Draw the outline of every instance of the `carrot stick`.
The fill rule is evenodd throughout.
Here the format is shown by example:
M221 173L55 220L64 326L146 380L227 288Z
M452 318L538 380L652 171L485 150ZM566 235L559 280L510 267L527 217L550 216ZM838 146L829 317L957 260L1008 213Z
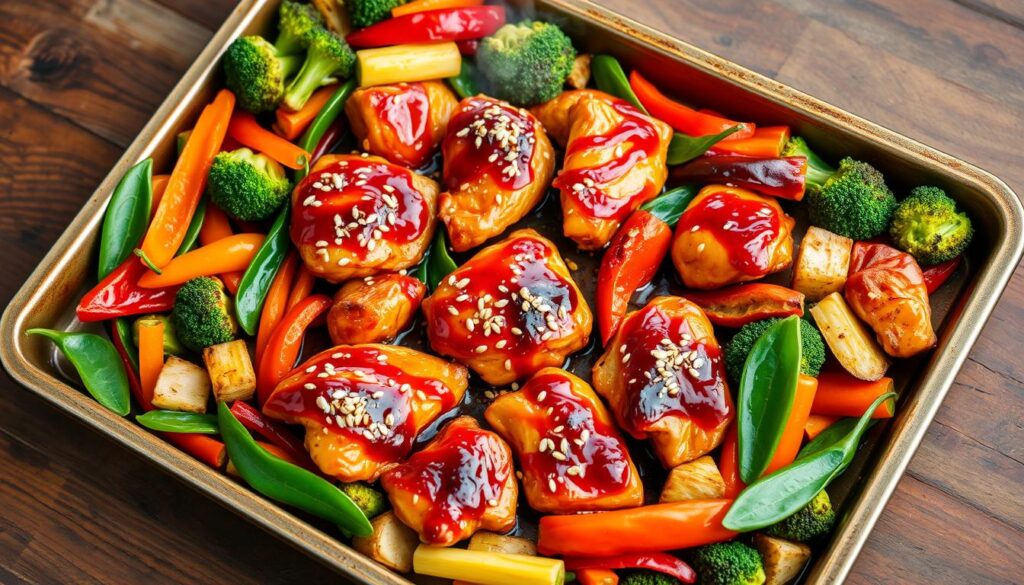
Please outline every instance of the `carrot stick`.
M169 442L203 462L217 469L223 467L227 458L225 446L222 442L207 435L188 433L171 433L163 432L159 434Z
M862 381L844 372L822 372L818 378L818 387L811 410L812 414L848 417L860 417L879 395L894 391L894 383L891 377L884 377L876 381ZM894 414L894 400L888 400L877 407L871 418L891 418Z
M819 434L840 419L841 417L822 415L810 414L804 428L804 432L808 441L812 440Z
M726 485L725 498L735 498L746 486L740 478L738 466L737 433L736 425L733 424L727 433L722 445L719 460L719 470Z
M724 140L717 143L709 150L709 155L729 154L771 158L781 156L782 151L790 137L790 130L788 126L774 126L772 127L757 127L751 137L744 139L739 139L730 141Z
M199 237L200 242L203 246L234 235L230 222L226 214L219 207L209 202L203 224L200 230ZM228 272L220 275L226 287L232 294L236 294L243 272Z
M288 141L293 142L302 134L319 113L338 88L338 84L332 84L317 90L309 99L302 109L296 112L288 110L286 106L282 105L276 110L276 121L274 129Z
M315 284L315 277L303 263L300 267L287 302L286 310L290 310L296 305L311 294Z
M159 268L166 266L174 257L182 242L206 185L208 172L214 157L219 151L228 128L235 101L234 95L229 90L221 90L212 103L206 106L200 116L185 147L174 168L158 207L141 246L141 253L148 262Z
M257 364L261 363L262 354L272 333L284 315L288 308L289 291L297 266L298 258L293 251L286 258L279 269L268 291L261 313L257 335L255 352Z
M574 571L578 582L582 585L617 585L619 581L618 575L613 571L609 569L578 569Z
M306 161L312 160L310 153L260 126L252 114L244 111L237 111L232 118L228 130L228 135L243 145L265 154L285 166L296 170L304 168Z
M801 374L798 383L790 415L773 457L763 475L767 475L793 462L801 446L804 434L804 430L816 392L818 381L813 377Z
M481 5L484 0L416 0L394 7L391 11L392 17L396 17L432 10L469 7Z
M164 347L163 343L164 329L163 321L155 319L140 321L138 334L139 340L139 375L145 403L151 404L154 389L164 364Z
M164 267L161 274L147 272L139 279L139 286L146 288L158 288L181 284L193 278L243 270L249 265L265 239L264 234L238 234L217 241L177 257Z
M154 215L164 194L171 175L153 175L152 180L151 218Z

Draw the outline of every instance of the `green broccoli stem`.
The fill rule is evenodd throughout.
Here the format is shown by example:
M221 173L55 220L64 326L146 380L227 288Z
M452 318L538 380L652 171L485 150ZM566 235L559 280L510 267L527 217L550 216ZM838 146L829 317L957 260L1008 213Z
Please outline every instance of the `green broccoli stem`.
M285 55L280 57L281 66L284 78L286 79L290 77L298 71L299 71L303 63L303 55Z
M820 187L837 171L826 163L816 154L808 150L807 163L806 184Z
M331 59L319 58L314 54L310 54L295 78L288 87L284 100L284 104L293 111L298 111L304 106L314 91L323 85L325 79L331 77L337 66Z
M300 55L304 49L301 36L290 32L286 30L282 30L274 44L274 46L280 56L287 56Z

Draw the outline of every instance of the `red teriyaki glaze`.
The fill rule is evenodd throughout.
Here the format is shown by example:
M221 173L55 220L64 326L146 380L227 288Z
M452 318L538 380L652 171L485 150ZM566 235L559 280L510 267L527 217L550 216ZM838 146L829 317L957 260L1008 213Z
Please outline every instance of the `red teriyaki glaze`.
M528 185L533 179L533 170L530 163L535 149L536 139L534 130L535 118L527 111L513 107L506 103L486 97L474 97L463 101L458 111L450 120L443 146L446 155L444 159L444 180L448 190L456 190L460 185L477 180L485 174L500 186L509 189L520 189ZM465 143L465 148L458 150L458 156L448 156L459 142Z
M650 425L667 416L681 416L691 420L701 429L712 430L730 415L731 408L726 395L726 377L720 347L699 341L695 338L686 318L681 316L672 317L658 306L649 306L630 316L622 325L621 340L624 363L621 374L626 381L626 412L621 412L620 421L624 422L624 430L635 436L641 436Z
M291 222L291 237L294 244L324 247L330 245L363 257L382 240L397 244L412 242L420 237L429 224L430 210L424 195L414 187L412 171L390 163L356 157L351 157L310 173L297 187Z
M739 271L750 276L762 276L767 274L771 266L772 253L771 246L780 233L780 218L775 208L764 202L744 198L734 193L720 192L711 194L688 208L679 219L677 234L686 230L701 231L712 234L727 252L731 265Z
M622 193L617 197L612 196L606 191L608 184L620 178L645 159L655 157L660 143L659 133L650 118L625 101L617 100L612 103L612 108L624 119L614 129L605 134L577 137L567 146L566 158L590 150L622 149L613 158L597 166L563 169L551 184L576 201L579 207L594 217L604 219L621 219L642 202L652 197L659 186L647 180L639 191L632 193Z
M430 105L428 95L422 83L410 83L397 86L402 90L397 92L392 88L384 87L368 89L368 101L377 118L392 129L395 136L408 150L391 153L403 163L413 168L421 167L432 155L432 138L430 134Z
M389 364L384 353L373 347L363 346L346 346L323 351L295 369L305 373L289 386L278 387L263 407L264 414L286 420L315 421L332 433L360 443L369 457L378 461L396 461L404 457L412 448L417 432L413 417L414 399L439 401L443 412L455 406L455 395L447 385L438 379L420 377Z
M461 523L478 521L489 509L505 503L505 492L513 471L511 456L507 445L494 433L480 429L472 419L464 417L452 422L428 445L401 464L384 473L381 484L390 493L398 489L430 502L425 509L421 533L427 543L446 543L450 538L450 534L463 534Z
M555 489L552 493L566 495L575 499L590 499L621 492L630 486L632 472L627 447L614 427L598 418L589 405L572 391L572 382L564 376L556 374L543 374L532 378L521 391L536 405L549 414L522 423L533 425L541 439L548 444L539 451L520 454L520 463L524 473ZM566 456L563 460L552 452Z

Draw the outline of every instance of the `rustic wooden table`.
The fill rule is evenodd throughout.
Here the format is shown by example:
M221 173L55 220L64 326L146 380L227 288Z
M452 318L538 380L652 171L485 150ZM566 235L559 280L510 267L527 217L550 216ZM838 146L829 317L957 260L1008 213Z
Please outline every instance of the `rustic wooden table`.
M601 0L610 7L783 82L993 171L1024 194L1024 166L1018 150L1024 119L1024 2L1009 0ZM0 244L5 260L0 286L0 305L6 303L178 79L234 4L231 0L0 0ZM0 583L337 583L337 576L197 494L150 465L60 413L0 373ZM1024 578L1024 367L1019 357L1024 321L1024 273L1018 271L853 570L852 583L1020 583Z

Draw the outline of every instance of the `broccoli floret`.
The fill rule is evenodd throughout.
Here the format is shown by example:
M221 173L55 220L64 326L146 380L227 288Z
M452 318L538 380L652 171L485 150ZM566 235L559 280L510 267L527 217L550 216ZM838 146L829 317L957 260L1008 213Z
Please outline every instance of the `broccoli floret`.
M726 369L731 381L739 382L746 360L757 340L773 325L781 318L769 318L763 320L751 322L742 326L725 347L724 354ZM812 323L805 319L800 319L801 345L801 359L800 370L803 374L814 377L818 375L826 357L824 342L819 331Z
M490 94L519 106L530 106L553 99L561 92L565 81L572 70L576 53L571 41L558 26L550 23L526 20L516 24L507 24L496 31L493 35L482 40L477 51L477 62L490 86Z
M282 166L265 155L255 153L247 148L240 148L234 151L219 153L214 159L209 171L207 189L212 202L229 214L244 221L258 221L270 217L287 199L291 189L291 185Z
M258 113L275 109L285 94L285 79L292 74L302 62L298 56L280 56L274 46L260 36L253 36L238 37L229 47L225 53L223 63L226 85L236 96L239 106L251 112Z
M348 0L344 3L348 11L351 22L354 26L360 28L369 26L390 17L392 9L405 3L405 0Z
M167 315L160 315L154 314L140 317L136 319L133 325L132 330L133 341L137 348L139 344L139 332L140 326L144 323L162 322L164 326L163 333L163 348L165 353L173 355L181 355L186 352L177 338L173 322Z
M932 265L942 263L955 257L964 251L972 238L973 230L971 221L965 213L958 212L956 202L945 194L942 189L935 187L917 187L911 191L910 195L899 204L893 216L889 234L898 248L912 255L923 265Z
M823 159L811 150L804 139L798 136L794 136L789 139L782 152L782 157L805 157L807 161L806 183L813 188L821 187L829 177L835 173L836 169L827 164Z
M808 190L807 195L810 219L812 224L855 240L870 239L886 231L897 203L892 191L885 185L882 174L869 164L847 157L841 161L838 171L826 180L821 187Z
M691 563L698 576L698 582L702 585L759 585L765 583L766 577L761 557L756 550L739 542L733 541L707 545L695 549L691 554Z
M658 572L646 570L638 570L627 573L620 581L620 585L679 585L680 581L674 577Z
M237 324L231 308L231 302L220 280L214 277L199 277L188 281L180 287L176 295L171 317L179 340L188 349L198 352L207 347L233 340L237 333Z
M305 37L308 42L308 51L301 69L285 91L284 104L293 111L299 111L316 89L332 81L335 76L348 77L351 73L355 59L355 55L344 38L322 27L317 27L309 32Z
M830 532L836 520L836 515L827 493L823 489L804 507L791 516L765 529L766 533L771 536L799 542L806 542Z
M339 488L353 501L368 518L372 518L386 511L388 507L388 501L384 493L363 482L339 483Z
M323 18L317 9L310 4L285 0L281 5L279 11L278 26L279 34L274 44L279 55L294 55L302 52L308 44L307 35L313 30L323 26Z

